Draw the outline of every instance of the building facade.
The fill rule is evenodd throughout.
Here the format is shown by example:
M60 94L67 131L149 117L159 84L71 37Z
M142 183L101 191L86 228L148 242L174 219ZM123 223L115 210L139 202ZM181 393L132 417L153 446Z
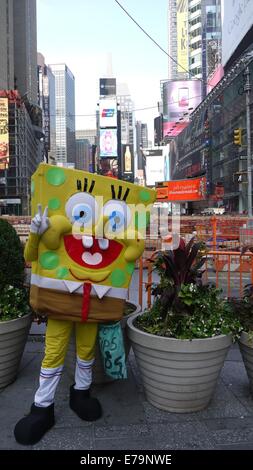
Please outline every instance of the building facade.
M13 9L14 46L14 86L19 92L21 96L26 95L31 104L37 104L37 31L36 0L19 0L14 2Z
M221 60L221 4L220 0L168 0L168 51L169 55L168 78L171 80L183 80L189 78L196 78L203 79L203 96L206 96L206 83Z
M76 139L76 169L78 169L86 171L91 171L92 169L92 146L89 141L88 139Z
M45 60L42 54L38 53L38 64L37 68L38 72L38 103L42 110L43 127L44 139L44 153L45 161L49 161L50 158L56 161L56 113L55 90L55 78L50 68L45 64Z
M55 91L56 113L56 163L64 164L71 163L75 166L76 160L75 127L75 80L74 76L66 64L53 64L49 66L55 78Z
M76 139L79 140L88 140L91 145L95 145L97 142L97 130L95 129L86 129L82 130L76 130Z
M4 142L1 128L0 141L1 146L0 159L0 213L26 215L30 213L30 179L39 162L43 160L43 147L42 143L44 136L42 129L42 115L37 96L37 51L36 0L0 0L0 94L1 102L6 104L6 119L7 131Z
M0 5L0 89L14 89L14 43L13 20L13 0L1 0Z
M135 124L136 130L136 142L137 162L137 168L139 169L143 169L143 149L147 148L149 147L148 134L148 127L146 123L142 123L141 121L136 121L136 126Z
M212 207L219 205L224 206L228 212L243 213L247 212L247 160L246 156L248 151L247 142L246 97L244 88L245 84L245 73L247 65L249 65L251 90L253 87L253 54L252 57L242 57L226 75L192 114L191 121L187 128L175 139L170 143L170 160L172 179L183 179L196 176L205 175L207 180L207 200L200 203L190 203L191 210L198 211L207 206ZM250 127L251 141L253 137L253 97L251 92L250 101ZM234 133L235 129L240 129L242 134L242 142L237 146L234 141Z

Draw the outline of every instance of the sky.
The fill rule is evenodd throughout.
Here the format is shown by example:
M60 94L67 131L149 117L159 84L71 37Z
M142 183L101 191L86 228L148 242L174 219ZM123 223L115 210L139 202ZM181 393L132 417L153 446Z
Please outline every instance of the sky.
M76 107L76 129L95 128L95 114L99 97L99 78L109 76L111 63L112 75L120 83L127 83L136 110L143 108L154 107L150 110L136 111L135 118L148 123L149 133L149 138L153 140L153 118L158 115L157 103L160 99L160 80L167 79L168 69L168 58L130 19L117 4L114 0L37 0L37 49L44 55L46 64L66 63L75 77ZM148 33L154 38L157 43L167 51L167 10L168 0L120 0L121 4ZM82 115L93 115L86 117Z

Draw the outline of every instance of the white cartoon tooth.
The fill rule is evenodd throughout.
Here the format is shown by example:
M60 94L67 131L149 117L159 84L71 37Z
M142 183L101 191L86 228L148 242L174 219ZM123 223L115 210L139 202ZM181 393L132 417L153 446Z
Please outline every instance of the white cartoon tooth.
M93 245L93 237L91 236L84 235L86 236L82 236L82 243L85 248L91 248Z
M92 254L89 252L84 252L82 256L82 260L87 264L93 266L95 266L101 263L103 259L101 253L95 252L97 253Z
M98 243L101 250L107 250L109 246L109 240L104 238L100 238L102 239L98 239Z

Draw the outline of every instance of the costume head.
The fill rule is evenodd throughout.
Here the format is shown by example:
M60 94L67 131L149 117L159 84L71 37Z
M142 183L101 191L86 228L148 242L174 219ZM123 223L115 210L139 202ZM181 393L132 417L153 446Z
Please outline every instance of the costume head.
M88 321L119 320L123 311L123 304L135 265L135 261L140 257L144 249L143 231L148 221L148 213L155 199L155 191L126 182L76 170L42 164L41 163L32 178L32 217L37 212L37 204L41 204L43 209L48 205L49 211L50 228L40 237L37 259L33 262L31 299L34 309L58 319L63 316L80 322L83 298L83 285L91 284L92 288Z

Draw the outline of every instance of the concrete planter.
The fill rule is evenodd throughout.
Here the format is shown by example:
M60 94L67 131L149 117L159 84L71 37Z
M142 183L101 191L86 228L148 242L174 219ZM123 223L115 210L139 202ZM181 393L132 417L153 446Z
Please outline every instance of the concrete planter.
M0 321L0 389L4 388L15 380L17 375L19 366L30 329L32 318L31 314L26 315L26 316L12 320L6 321Z
M100 353L100 349L97 341L96 347L95 362L93 368L93 384L100 384L110 382L112 382L114 379L108 376L104 373L103 364ZM70 378L74 380L75 369L76 359L76 354L75 337L74 333L72 333L67 354L65 360L65 368ZM126 329L127 319L131 317L134 314L140 311L140 307L139 306L127 301L125 304L133 308L133 312L128 315L126 315L122 318L121 323L125 349L126 358L127 358L130 350L131 345L126 333Z
M244 332L242 332L239 342L239 345L242 356L246 370L249 379L251 392L253 395L253 341L251 341L250 342L248 333Z
M205 339L181 340L152 335L136 328L133 323L139 314L130 317L127 322L127 333L131 342L140 371L147 400L156 407L167 411L181 413L193 412L204 409L210 402L222 367L227 353L232 342L232 335L222 335Z

